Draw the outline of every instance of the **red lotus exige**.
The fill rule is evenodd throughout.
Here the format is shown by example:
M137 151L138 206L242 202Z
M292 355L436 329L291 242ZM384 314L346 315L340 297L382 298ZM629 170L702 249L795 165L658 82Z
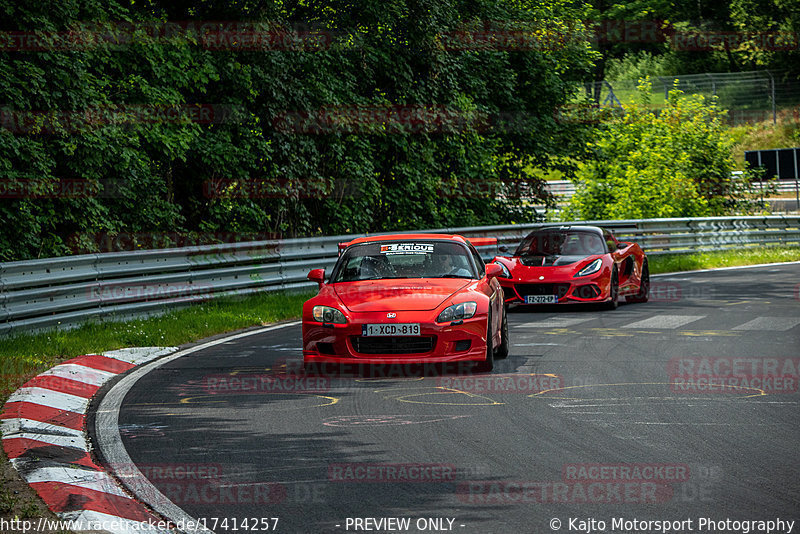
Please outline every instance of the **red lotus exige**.
M498 264L486 266L472 244L462 236L431 234L376 235L357 239L340 246L340 256L327 281L323 268L309 271L308 278L319 283L319 294L304 303L302 318L304 365L312 369L321 363L350 364L389 364L475 362L478 370L491 371L495 358L504 358L508 352L508 331L502 289L496 277L503 272Z
M497 256L491 263L502 266L503 274L498 278L505 292L505 303L510 304L529 304L604 303L610 309L616 308L619 296L625 296L628 302L644 302L648 300L650 284L647 257L636 243L618 241L609 230L591 226L543 226L530 233L522 242L511 257Z

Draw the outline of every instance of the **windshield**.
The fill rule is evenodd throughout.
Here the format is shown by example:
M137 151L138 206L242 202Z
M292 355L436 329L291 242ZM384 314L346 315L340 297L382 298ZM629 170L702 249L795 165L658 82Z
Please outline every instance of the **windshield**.
M542 231L531 234L525 238L516 251L514 256L585 256L606 253L606 249L600 235L591 232L581 231Z
M400 278L477 278L476 274L470 260L469 252L464 246L452 242L411 240L407 241L373 242L350 246L343 254L336 267L332 282L344 282L364 280L374 280Z

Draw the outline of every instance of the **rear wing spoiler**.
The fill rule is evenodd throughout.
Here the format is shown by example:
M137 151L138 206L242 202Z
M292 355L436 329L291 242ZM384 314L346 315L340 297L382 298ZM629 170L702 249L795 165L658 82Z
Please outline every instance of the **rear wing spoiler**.
M497 237L473 237L469 238L466 238L473 246L478 247L492 246L497 245L498 241Z

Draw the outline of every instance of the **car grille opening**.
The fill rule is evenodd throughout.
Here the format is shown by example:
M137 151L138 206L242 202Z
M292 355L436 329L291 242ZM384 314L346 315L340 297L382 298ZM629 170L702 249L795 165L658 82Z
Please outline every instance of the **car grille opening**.
M333 343L317 343L317 348L320 354L334 355L336 354Z
M402 336L378 337L352 336L351 341L354 349L357 353L366 354L416 354L431 352L435 346L436 336Z
M600 294L600 289L595 285L591 284L581 286L572 292L574 296L585 299L597 298Z
M459 340L455 342L454 351L457 352L461 352L469 350L471 346L471 340Z
M544 283L542 284L519 284L515 285L515 289L523 299L529 295L535 295L539 296L544 295L556 295L560 298L564 297L569 290L570 284L566 283L556 284L550 284Z

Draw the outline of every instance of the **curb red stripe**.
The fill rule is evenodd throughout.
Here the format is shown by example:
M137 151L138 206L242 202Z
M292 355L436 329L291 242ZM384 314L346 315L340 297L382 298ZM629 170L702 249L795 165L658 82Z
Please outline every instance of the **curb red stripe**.
M102 469L94 463L88 452L80 449L53 445L48 443L27 438L16 438L12 437L3 439L3 444L7 457L11 460L24 458L28 455L34 456L40 460L44 459L72 464L80 465L98 470Z
M24 387L36 387L69 394L89 399L99 390L100 386L92 385L62 377L51 375L39 375L27 382Z
M116 481L110 478L105 469L94 462L86 447L91 447L85 429L89 401L108 380L156 357L177 350L170 348L148 347L110 351L113 356L87 355L71 359L33 378L11 395L0 413L3 428L10 433L2 439L3 447L11 463L37 492L50 509L62 518L79 517L104 517L132 522L160 521L145 506L125 493ZM152 532L168 532L161 528Z
M157 521L159 520L149 513L136 501L128 497L123 497L60 482L35 482L30 484L39 494L51 510L56 513L69 512L80 510L90 510L140 522L146 522L151 519Z
M16 418L33 420L51 424L61 426L75 430L83 430L86 416L83 414L55 408L24 401L14 401L6 404L3 411L0 414L0 419L12 419Z
M82 365L97 370L118 374L125 372L136 366L134 365L120 360L99 355L87 355L74 358L62 363Z
M96 386L100 386L116 375L112 373L95 369L75 363L64 363L51 368L38 376L56 376Z

